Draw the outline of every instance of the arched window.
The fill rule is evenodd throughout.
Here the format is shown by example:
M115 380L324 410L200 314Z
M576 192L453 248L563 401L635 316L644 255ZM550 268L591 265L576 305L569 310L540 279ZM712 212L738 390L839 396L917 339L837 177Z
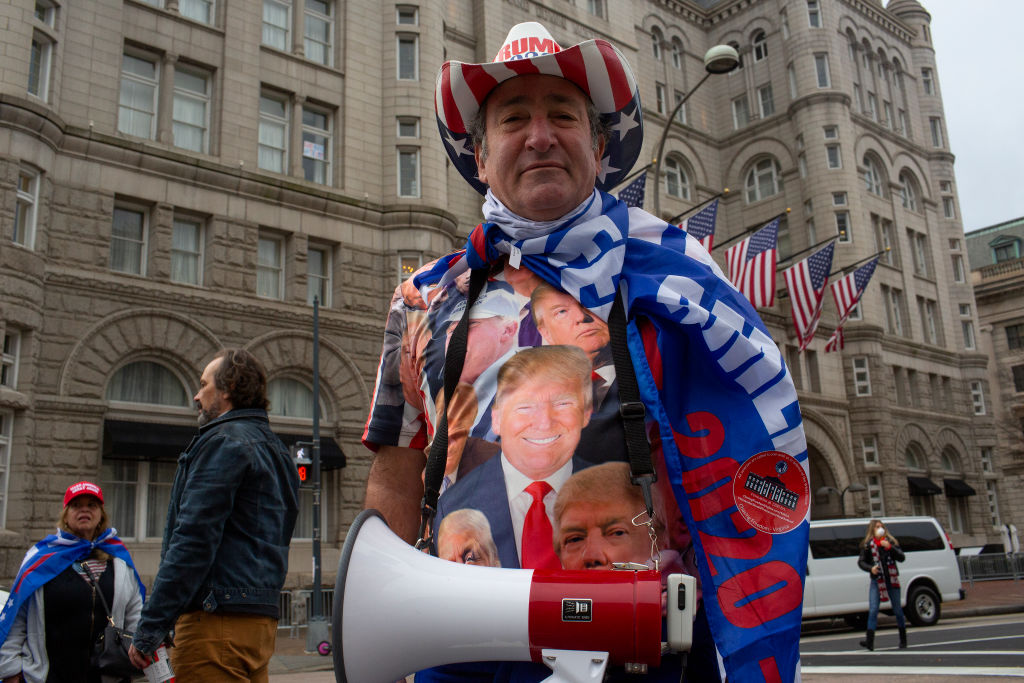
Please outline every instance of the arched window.
M651 33L651 37L652 53L656 61L662 61L662 50L663 36L661 32L658 28L652 28Z
M942 469L944 472L960 473L959 459L955 451L951 448L946 448L941 453L940 458Z
M739 43L735 41L731 41L727 44L735 50L739 56L739 60L736 69L733 71L738 71L742 69L744 65L743 58L743 52L741 51Z
M281 377L269 381L267 387L267 393L270 404L269 414L284 417L312 419L314 402L312 389L301 381L288 377ZM323 411L322 406L319 414L323 417Z
M106 399L111 400L149 404L187 407L191 405L188 393L177 375L161 364L150 361L137 361L126 365L115 372L107 386Z
M864 169L864 178L867 191L881 197L885 197L884 192L881 172L877 163L872 157L866 155L863 160Z
M682 69L682 59L683 47L681 41L677 38L673 38L671 44L672 63L674 68L678 69Z
M749 204L778 194L782 189L781 167L775 159L768 157L760 160L750 169L746 177L746 199Z
M669 156L665 162L665 192L670 196L682 199L690 199L690 181L683 163L676 156Z
M926 459L917 444L910 444L905 453L905 463L907 468L913 471L922 472L926 470Z
M753 47L754 61L757 62L761 61L767 57L768 53L766 35L764 31L757 31L753 37Z
M917 188L917 184L913 176L909 172L905 171L899 175L900 190L902 206L907 209L914 212L918 212Z

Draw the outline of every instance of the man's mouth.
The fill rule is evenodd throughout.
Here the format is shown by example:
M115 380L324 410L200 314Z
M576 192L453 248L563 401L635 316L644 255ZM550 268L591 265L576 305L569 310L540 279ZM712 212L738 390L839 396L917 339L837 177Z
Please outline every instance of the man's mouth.
M524 440L532 444L542 446L550 444L560 438L560 435L555 435L555 436L539 438L528 438L524 437Z

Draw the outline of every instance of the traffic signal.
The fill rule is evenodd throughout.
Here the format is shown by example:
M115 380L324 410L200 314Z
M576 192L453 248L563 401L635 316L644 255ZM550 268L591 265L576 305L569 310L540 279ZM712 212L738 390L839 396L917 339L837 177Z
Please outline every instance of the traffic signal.
M312 443L308 442L297 442L290 447L290 452L297 469L300 486L313 486L312 469L312 461L311 457L312 451Z

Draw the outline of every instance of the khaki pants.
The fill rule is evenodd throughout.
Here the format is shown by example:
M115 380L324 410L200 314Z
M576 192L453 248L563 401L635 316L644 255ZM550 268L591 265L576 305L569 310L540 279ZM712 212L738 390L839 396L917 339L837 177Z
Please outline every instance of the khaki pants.
M194 611L179 616L175 630L175 647L169 650L172 668L179 683L217 683L223 681L250 681L254 683L267 683L269 662L275 648L277 621L269 616L240 614L225 614Z

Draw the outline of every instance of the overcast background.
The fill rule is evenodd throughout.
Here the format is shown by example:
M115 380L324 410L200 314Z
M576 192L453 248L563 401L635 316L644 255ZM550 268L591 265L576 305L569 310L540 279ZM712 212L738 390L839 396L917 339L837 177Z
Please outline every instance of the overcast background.
M936 55L939 86L943 101L950 147L956 158L954 167L963 225L967 232L1024 216L1024 67L1024 55L1019 44L1024 22L1024 0L919 0L931 16L931 32Z

